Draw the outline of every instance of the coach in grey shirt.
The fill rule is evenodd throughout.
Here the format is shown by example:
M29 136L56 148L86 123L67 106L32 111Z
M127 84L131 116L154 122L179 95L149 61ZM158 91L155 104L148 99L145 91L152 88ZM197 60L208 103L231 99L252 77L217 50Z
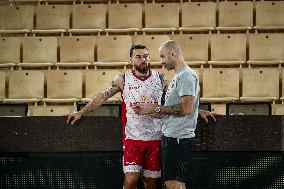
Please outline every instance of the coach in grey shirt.
M162 160L162 176L168 189L185 189L186 187L185 183L189 181L188 172L190 168L192 147L194 143L195 132L198 114L208 123L207 116L211 116L215 122L216 120L213 113L205 111L198 110L199 100L199 81L197 75L190 67L186 65L181 50L180 45L174 41L170 40L161 45L159 49L161 61L167 70L171 70L174 69L176 74L168 86L168 89L165 96L165 104L161 106L149 104L139 104L132 109L138 114L150 114L153 116L162 118L162 133L161 148L162 152L161 156Z
M162 126L163 124L162 131L163 135L167 137L171 137L179 139L187 138L191 138L195 136L194 132L196 128L198 114L199 96L199 83L197 75L193 70L186 65L184 65L178 69L173 79L170 83L167 90L165 98L165 106L172 106L177 104L181 104L181 97L188 96L193 99L193 105L191 113L192 114L180 116L174 115L166 115L162 117Z

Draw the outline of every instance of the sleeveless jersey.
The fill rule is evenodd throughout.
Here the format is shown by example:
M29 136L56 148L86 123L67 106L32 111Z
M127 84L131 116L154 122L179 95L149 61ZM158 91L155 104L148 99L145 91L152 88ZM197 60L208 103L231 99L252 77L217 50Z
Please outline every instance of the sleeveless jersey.
M161 124L160 119L147 115L139 115L135 113L131 107L136 104L145 103L157 104L160 105L163 91L163 88L159 73L151 69L149 75L146 79L142 79L136 76L133 70L129 70L125 73L124 84L124 88L122 94L123 103L122 106L122 118L124 135L124 139L141 140L145 141L156 140L161 140Z

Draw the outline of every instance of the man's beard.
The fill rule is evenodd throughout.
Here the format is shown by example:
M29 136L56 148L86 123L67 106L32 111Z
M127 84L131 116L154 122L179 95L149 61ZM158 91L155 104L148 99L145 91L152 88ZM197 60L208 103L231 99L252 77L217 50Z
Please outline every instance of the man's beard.
M148 62L147 66L143 67L142 68L137 65L134 65L134 67L138 72L143 74L147 73L151 66L150 62L149 64Z
M167 70L171 70L174 69L175 63L175 61L171 59L169 61L168 59L168 64L165 65L165 67Z

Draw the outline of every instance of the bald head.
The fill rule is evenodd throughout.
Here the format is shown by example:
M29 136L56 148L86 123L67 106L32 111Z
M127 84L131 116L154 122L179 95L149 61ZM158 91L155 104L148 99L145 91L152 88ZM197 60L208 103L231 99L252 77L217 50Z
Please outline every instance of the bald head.
M162 44L160 48L165 48L166 51L169 52L175 51L179 56L181 53L181 49L180 45L176 42L172 40L170 40Z

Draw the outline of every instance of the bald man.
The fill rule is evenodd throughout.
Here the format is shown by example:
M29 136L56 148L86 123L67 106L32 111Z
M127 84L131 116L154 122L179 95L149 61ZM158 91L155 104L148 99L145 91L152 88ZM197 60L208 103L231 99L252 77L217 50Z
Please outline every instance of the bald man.
M199 112L203 110L198 110L199 100L199 82L197 74L187 65L185 64L180 45L174 41L170 40L161 45L159 49L161 61L167 70L175 69L175 75L168 87L165 98L165 105L159 105L141 104L134 107L136 113L141 114L149 114L154 115L157 117L161 116L162 126L162 139L161 143L162 159L162 176L168 189L185 189L186 187L185 183L189 180L188 171L190 168L190 164L192 157L192 149L195 139L195 132L197 121L198 113L205 119L208 115L216 121L213 113Z

